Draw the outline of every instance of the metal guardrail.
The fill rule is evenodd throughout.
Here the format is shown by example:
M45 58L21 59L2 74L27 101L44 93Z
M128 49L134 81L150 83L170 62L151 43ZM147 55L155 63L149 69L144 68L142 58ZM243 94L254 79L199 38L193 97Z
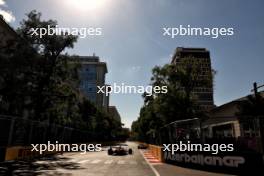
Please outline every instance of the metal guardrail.
M6 116L0 115L0 147L15 146L27 146L31 144L36 144L47 143L47 141L54 142L58 141L60 143L75 143L88 142L93 140L91 132L82 131L76 129L54 124L49 124L45 122L41 122L20 118L22 117Z
M192 143L197 143L197 144L201 143L214 144L234 144L234 148L239 151L251 151L256 152L263 153L262 147L262 143L260 129L260 124L259 117L251 117L242 122L236 121L237 124L239 124L239 129L235 129L232 126L229 130L224 128L228 127L224 125L229 125L234 123L234 120L230 120L228 123L210 124L208 126L208 121L201 121L197 118L185 120L176 121L172 123L166 125L160 128L160 130L153 137L149 143L159 145L176 143L180 141L186 142L189 141ZM213 126L213 130L209 130L211 134L210 135L207 128L211 125ZM234 136L235 130L237 130L240 132L239 136ZM245 126L250 126L250 129L245 129ZM231 133L233 132L233 134L224 135L224 134ZM221 129L217 128L220 127Z

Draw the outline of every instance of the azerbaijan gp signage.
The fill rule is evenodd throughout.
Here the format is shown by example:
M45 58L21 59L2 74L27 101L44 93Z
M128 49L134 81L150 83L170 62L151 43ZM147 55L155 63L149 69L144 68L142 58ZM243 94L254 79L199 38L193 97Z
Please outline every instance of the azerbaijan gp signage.
M201 154L193 154L193 155L185 153L179 153L173 154L170 152L164 152L164 157L165 161L173 161L177 162L195 164L200 165L205 166L203 165L210 166L217 166L236 167L236 169L240 165L245 163L245 159L244 157L236 156L222 156L224 157L213 155L208 156Z
M262 169L263 165L262 155L257 153L247 152L222 152L217 154L213 154L209 152L193 152L187 151L175 152L173 155L172 152L167 151L163 151L164 162L176 165L186 167L202 170L206 170L216 172L221 172L235 174L242 174L251 170L257 171Z

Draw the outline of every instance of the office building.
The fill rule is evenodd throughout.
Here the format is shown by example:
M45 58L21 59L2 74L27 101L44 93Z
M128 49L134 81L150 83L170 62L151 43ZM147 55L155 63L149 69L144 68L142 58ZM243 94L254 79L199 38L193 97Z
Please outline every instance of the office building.
M214 106L213 91L212 72L211 65L210 52L204 48L189 48L177 47L175 53L172 58L172 62L171 63L176 65L176 70L178 65L180 67L184 64L191 64L195 63L197 68L198 66L199 68L199 73L197 76L197 80L201 80L201 85L197 84L192 93L196 98L198 105L202 108L206 110L211 110ZM210 83L209 83L205 85L202 83L207 81L206 80L210 80Z
M109 97L102 93L97 93L98 89L97 90L97 86L105 86L105 76L108 71L107 68L107 64L104 62L100 62L100 60L98 56L92 55L94 56L80 56L79 59L81 64L80 75L80 89L83 94L93 103L99 108L104 110L106 111L108 110L109 102Z
M120 122L121 124L121 117L116 107L114 106L109 106L109 115L115 119L116 120Z

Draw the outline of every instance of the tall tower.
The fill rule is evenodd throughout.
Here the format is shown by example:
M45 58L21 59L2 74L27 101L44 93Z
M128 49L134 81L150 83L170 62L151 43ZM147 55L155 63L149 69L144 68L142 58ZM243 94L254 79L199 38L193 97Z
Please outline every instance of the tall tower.
M97 90L97 86L105 86L105 76L108 71L107 66L105 62L100 62L100 60L98 56L92 55L94 56L79 56L80 64L81 62L80 77L80 88L84 95L99 108L103 109L107 111L109 104L109 97L102 93L97 93L98 89Z
M197 76L199 80L203 81L209 77L212 78L212 70L211 65L210 52L204 48L189 48L177 47L174 55L173 55L171 63L176 65L176 67L187 62L189 64L195 63L197 67L199 67L200 72ZM200 106L202 108L205 110L209 110L213 108L214 107L213 90L213 82L212 82L205 86L196 85L198 86L194 88L194 89L192 93L197 98L197 102ZM212 81L214 80L210 79L208 80Z

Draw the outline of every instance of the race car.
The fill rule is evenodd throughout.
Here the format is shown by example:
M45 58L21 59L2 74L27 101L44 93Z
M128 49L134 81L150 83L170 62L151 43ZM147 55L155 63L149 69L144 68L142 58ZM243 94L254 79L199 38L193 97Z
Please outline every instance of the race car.
M131 148L129 148L127 144L118 144L114 146L110 146L110 148L108 150L108 155L120 155L133 154L133 152Z
M147 149L148 147L148 145L142 143L138 145L138 149Z

